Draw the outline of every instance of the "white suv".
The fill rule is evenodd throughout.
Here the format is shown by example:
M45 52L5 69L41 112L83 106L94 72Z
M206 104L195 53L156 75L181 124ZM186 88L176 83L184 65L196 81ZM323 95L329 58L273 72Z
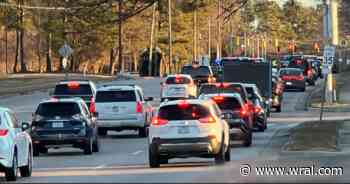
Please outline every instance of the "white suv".
M6 108L0 108L0 172L5 172L5 177L7 181L15 181L17 178L18 168L22 177L30 177L32 173L33 149L32 145L32 141L29 135L26 131L29 127L29 123L24 123L20 124L17 119L14 113L10 110Z
M161 82L161 99L162 103L165 99L171 100L172 99L179 99L196 98L197 94L197 87L194 82L191 76L189 75L181 74L178 74L174 75L170 75L165 78L163 82Z
M142 89L136 85L116 85L112 84L110 85L106 85L98 89L97 92L95 106L96 104L96 110L99 114L97 121L98 125L98 133L103 136L106 135L108 130L120 131L125 130L138 130L140 137L147 137L147 128L152 118L152 113L153 109L149 101L153 101L153 97L145 98Z
M221 111L214 101L210 100L194 100L179 100L166 102L162 103L157 111L149 129L149 161L150 167L158 167L162 164L168 163L168 159L177 158L197 157L210 158L215 158L216 163L222 163L230 160L230 140L229 127L226 121L221 118Z

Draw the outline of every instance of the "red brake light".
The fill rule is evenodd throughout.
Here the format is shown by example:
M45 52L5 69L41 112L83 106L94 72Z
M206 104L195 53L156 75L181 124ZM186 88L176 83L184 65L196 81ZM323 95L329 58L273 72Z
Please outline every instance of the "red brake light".
M52 97L51 96L50 101L54 102L58 102L60 100L58 98Z
M7 135L8 131L7 129L0 129L0 136L6 136Z
M67 86L69 87L67 88L79 88L80 84L79 83L75 81L70 81L72 82L68 82Z
M224 100L224 97L222 96L214 96L213 99L215 102L220 102Z
M246 106L248 105L245 105L242 109L241 107L240 113L241 117L244 117L248 115L248 111Z
M307 75L310 76L312 75L312 70L310 69L307 70Z
M299 75L297 78L297 80L304 80L304 76L303 75Z
M138 101L136 104L136 113L143 113L143 108L142 103Z
M96 112L96 108L94 99L95 98L91 97L89 111L90 109L90 113L95 113Z
M164 125L168 123L168 120L167 120L160 118L157 116L158 117L154 117L152 120L151 124L154 125Z
M216 122L214 118L211 116L210 116L203 118L199 119L200 123L215 123Z
M178 106L182 109L186 109L189 105L188 101L184 100L181 100L178 104Z
M262 108L258 106L254 108L256 109L255 110L254 109L255 113L259 113L262 112Z
M226 88L230 86L230 84L226 83L217 83L214 85L218 88Z

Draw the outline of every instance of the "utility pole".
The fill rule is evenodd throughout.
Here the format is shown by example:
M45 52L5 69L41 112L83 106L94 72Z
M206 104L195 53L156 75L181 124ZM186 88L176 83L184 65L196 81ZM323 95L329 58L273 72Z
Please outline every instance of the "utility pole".
M168 63L169 70L168 68L169 73L171 73L171 69L172 57L172 15L171 0L168 0L168 16L169 28L168 32L169 36L169 65Z
M194 3L194 7L193 20L193 61L197 61L197 37L198 39L197 34L197 0L196 0L192 3Z
M217 17L218 33L217 37L218 35L217 42L217 59L220 59L221 57L221 45L222 41L221 36L222 32L221 27L221 12L222 0L217 0L218 10L217 10L218 12Z
M211 18L209 18L208 23L208 55L210 62L211 60Z
M118 43L119 48L118 55L118 69L121 71L119 72L124 72L124 67L123 58L123 48L122 39L123 31L122 20L123 22L122 10L123 0L119 0L118 3L118 15L119 19L118 24L118 36L119 34Z
M150 45L149 55L148 72L149 76L152 76L152 71L153 57L152 59L153 55L153 46L154 36L155 22L155 18L157 3L156 1L153 5L152 20L151 30Z

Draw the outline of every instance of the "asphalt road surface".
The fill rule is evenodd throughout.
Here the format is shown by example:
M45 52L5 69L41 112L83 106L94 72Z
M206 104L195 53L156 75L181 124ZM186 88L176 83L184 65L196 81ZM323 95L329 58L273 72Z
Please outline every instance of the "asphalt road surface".
M100 138L101 152L91 155L84 155L80 149L67 149L49 150L49 154L34 158L33 176L29 178L19 178L18 182L27 182L32 183L45 182L62 183L81 182L85 183L92 182L147 182L151 183L160 182L256 182L324 182L347 181L346 168L350 167L349 158L346 153L342 154L336 153L291 153L283 152L282 148L288 139L288 130L306 120L318 119L318 111L301 111L297 110L306 94L305 92L285 92L282 113L273 113L269 119L268 128L265 132L254 132L253 144L250 148L241 147L239 142L234 142L231 149L231 161L223 165L215 165L213 159L201 159L195 158L170 160L168 165L163 165L159 168L149 168L148 161L148 142L146 138L138 138L137 132L129 131L117 133L111 132L108 136ZM335 166L344 167L343 176L266 176L258 176L255 172L255 167L268 166L282 167L293 166L312 166L312 165L328 167ZM9 97L0 100L0 105L14 109L22 121L29 121L32 113L40 101L49 97L47 92L37 92L29 95ZM147 96L151 96L159 99L160 91L159 79L148 78L144 79L124 81L115 81L115 83L122 83L126 84L135 83L142 86ZM335 113L326 113L326 117L333 118L343 117L347 114ZM0 173L0 183L4 181ZM247 172L247 168L250 173L241 173L242 171ZM311 90L311 86L306 90ZM159 102L155 101L155 105ZM248 168L242 166L250 166Z

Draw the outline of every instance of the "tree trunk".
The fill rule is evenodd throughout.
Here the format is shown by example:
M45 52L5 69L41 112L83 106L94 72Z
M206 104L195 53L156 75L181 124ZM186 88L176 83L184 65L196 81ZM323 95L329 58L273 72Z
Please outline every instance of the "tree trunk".
M24 13L23 8L20 8L20 27L21 25L20 30L20 55L21 71L22 73L27 72L27 68L26 63L24 60L24 27L23 29L24 25L23 22L24 17ZM21 0L20 3L20 5L24 5L24 4L23 0Z
M16 30L16 50L15 61L13 69L14 74L15 73L17 73L17 67L19 59L19 55L21 54L19 54L20 48L19 50L20 45L19 40L20 34L19 30Z
M46 60L47 65L46 68L46 72L48 72L48 73L52 72L52 47L51 49L52 45L51 46L52 42L51 44L52 40L52 33L50 32L47 37L47 45Z
M123 72L124 68L123 55L123 45L122 41L123 37L123 29L122 24L123 22L122 17L123 1L121 0L119 0L119 6L118 4L119 11L118 9L119 15L119 20L118 25L119 29L118 35L119 33L118 44L119 48L118 55L118 70Z
M114 71L113 72L113 67L115 59L114 49L112 47L110 50L110 59L109 70L109 74L112 75L113 75Z

